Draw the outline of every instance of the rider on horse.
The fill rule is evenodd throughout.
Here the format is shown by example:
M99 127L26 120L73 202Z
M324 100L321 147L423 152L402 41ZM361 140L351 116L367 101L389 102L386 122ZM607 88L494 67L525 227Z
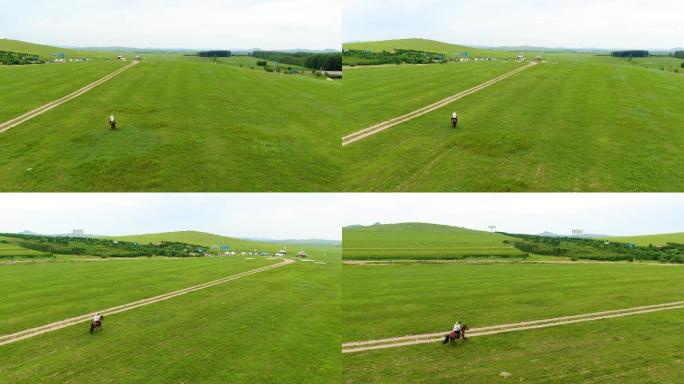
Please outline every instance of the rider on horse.
M115 130L116 128L116 122L115 118L113 114L111 114L109 118L110 125L111 129Z
M458 116L456 112L453 112L451 118L452 126L455 128L457 125L458 120Z
M99 312L94 316L93 321L93 323L97 326L101 326L103 317Z

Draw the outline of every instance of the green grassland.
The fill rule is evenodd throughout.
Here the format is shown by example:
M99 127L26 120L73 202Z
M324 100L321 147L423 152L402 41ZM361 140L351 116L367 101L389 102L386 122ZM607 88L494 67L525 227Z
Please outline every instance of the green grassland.
M658 234L652 235L630 236L616 236L604 238L607 240L626 243L633 243L639 246L647 246L651 245L656 246L662 246L668 243L673 243L684 244L684 232L677 232L679 233Z
M520 63L499 61L495 62L474 62L424 65L398 65L363 68L345 69L345 74L342 110L344 118L344 133L350 133L415 110L490 80L515 69L521 65Z
M547 62L522 72L445 107L348 146L343 151L343 189L350 191L660 191L681 190L684 185L684 158L679 143L684 142L684 132L678 128L684 124L684 79L680 74L645 67L617 58L565 53L561 54L544 54ZM367 69L352 69L347 76L358 89L345 86L345 93L361 95L373 89L353 80L354 74ZM375 120L371 111L359 110L353 121ZM449 115L454 110L459 113L459 129L450 129ZM380 76L391 69L379 66L371 76ZM414 85L407 79L408 87L403 94L410 94ZM499 66L499 61L480 64ZM385 104L396 104L388 99ZM411 112L407 106L403 113Z
M614 264L514 264L470 265L442 264L343 265L342 333L344 342L433 332L448 329L456 319L472 327L509 323L677 301L684 297L684 269L678 266ZM642 382L646 376L654 382L675 383L681 372L681 337L677 336L682 325L682 310L556 327L546 329L472 338L469 344L457 348L435 344L413 346L343 355L344 379L345 383L429 383L462 382L485 383L502 381L499 372L510 372L513 380L533 383L550 382Z
M450 56L458 56L467 51L470 57L485 57L508 58L515 58L518 54L513 52L482 49L447 43L426 39L396 39L391 40L368 42L352 42L343 44L343 49L347 49L366 50L378 52L386 51L390 52L398 49L423 51L428 52L441 53Z
M93 336L88 334L86 324L71 327L0 347L0 382L25 383L80 383L94 378L103 383L137 382L142 383L299 383L303 382L324 383L340 381L339 294L339 249L324 252L313 250L309 256L326 264L299 261L290 265L105 318L105 330ZM263 259L222 258L160 259L82 263L14 265L13 280L0 279L1 284L16 287L19 279L27 282L31 303L22 303L21 290L4 302L3 312L13 305L12 313L23 313L17 326L35 323L49 311L51 321L64 315L53 308L71 307L73 313L101 309L103 297L115 302L126 302L135 298L186 286L274 262ZM26 312L36 314L32 320ZM89 275L84 268L94 269Z
M292 76L227 65L214 65L212 61L173 55L155 55L84 95L4 133L0 145L0 189L7 191L336 191L340 172L339 159L339 100L341 82L324 81L307 76ZM119 131L108 130L107 118L111 112L117 117ZM33 104L18 99L14 108L29 110ZM2 79L13 85L19 79Z
M350 260L357 259L364 260L381 259L459 259L469 257L522 257L527 256L503 241L511 238L500 234L443 225L420 223L402 223L398 224L381 224L363 227L359 226L345 227L343 231L343 257Z
M107 75L124 66L122 62L110 60L57 64L18 66L0 66L0 76L3 80L0 84L0 123L10 120L27 112L71 93Z

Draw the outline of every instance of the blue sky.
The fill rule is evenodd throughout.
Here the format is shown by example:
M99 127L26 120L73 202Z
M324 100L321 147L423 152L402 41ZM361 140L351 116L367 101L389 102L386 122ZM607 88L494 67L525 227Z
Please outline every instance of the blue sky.
M122 46L168 48L252 48L275 49L300 48L312 49L341 48L342 0L123 0L0 0L0 37L61 46Z
M0 232L19 232L25 230L53 234L70 232L74 229L83 229L89 234L114 235L138 234L182 230L199 230L228 236L285 239L321 238L340 241L341 235L339 196L332 194L283 194L279 193L219 194L157 194L153 193L133 194L100 194L96 193L74 194L22 194L2 193L0 197Z
M345 0L343 26L343 42L415 37L420 37L461 44L494 46L515 45L529 45L550 47L645 48L667 49L684 46L684 23L680 17L684 12L684 1L677 0L435 0Z
M370 194L345 196L342 221L344 225L359 224L367 225L375 223L426 222L486 230L488 225L497 225L497 230L514 233L540 233L546 230L559 234L571 234L572 229L583 229L585 233L617 235L649 234L679 232L684 232L684 194L637 194L553 193L541 194L513 193L471 194L417 193L413 194Z

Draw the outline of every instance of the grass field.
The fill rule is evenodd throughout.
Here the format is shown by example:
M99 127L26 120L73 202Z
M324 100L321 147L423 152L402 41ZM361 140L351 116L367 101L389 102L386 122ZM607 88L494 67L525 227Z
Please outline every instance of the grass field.
M684 123L684 111L679 107L684 101L684 78L680 74L648 68L611 57L564 53L544 55L547 62L522 72L442 108L345 147L343 151L343 189L351 191L668 191L682 189L684 157L679 149L684 133L677 128ZM373 87L352 79L366 69L352 69L346 77L357 88L345 87L345 93L361 95L373 92ZM353 123L375 120L373 108L358 111ZM450 129L449 115L454 110L459 113L459 129ZM421 93L408 77L402 94ZM377 67L370 76L384 76L397 68ZM387 110L407 104L402 98L397 102L385 100ZM500 62L486 62L481 65L500 66ZM442 82L434 82L434 88L440 87ZM412 112L407 106L402 113Z
M20 115L73 92L107 75L124 66L126 64L116 61L98 61L58 64L18 66L0 66L0 76L3 80L0 84L0 123L10 120Z
M0 382L25 383L78 383L96 378L101 383L137 382L154 383L224 383L298 383L302 382L323 383L338 381L340 377L339 296L339 248L311 250L309 257L325 264L302 261L162 302L106 317L104 331L92 336L88 334L86 324L70 327L0 347ZM3 329L9 330L99 309L110 303L129 302L137 297L184 287L274 262L270 260L218 257L191 259L150 259L127 261L51 263L6 266L0 267L2 285L15 287L22 282L22 290L14 290L2 303ZM8 320L5 313L12 313L15 320Z
M284 75L230 65L214 65L212 61L173 55L156 55L146 58L144 62L76 99L5 132L0 143L0 161L3 171L0 175L0 190L12 191L337 191L340 171L339 156L340 113L338 107L342 82L325 81L308 76ZM26 68L13 69L14 77L2 79L10 93L1 97L14 98L13 110L30 110L35 103L16 98L22 92L16 88L22 78L16 73ZM119 131L109 131L107 118L111 112L117 117ZM51 70L52 66L45 65L36 68Z
M616 242L633 243L640 246L647 246L652 245L656 246L660 245L664 245L668 243L684 243L684 232L677 232L679 233L658 234L654 235L632 236L615 236L606 238L606 240L614 241Z
M0 236L0 255L0 259L9 258L29 258L42 257L47 256L42 252L30 249L25 248L13 243L13 239Z
M343 298L342 303L343 341L353 341L434 332L449 329L457 319L472 327L501 324L683 300L684 294L684 269L677 266L606 264L525 264L453 265L408 264L404 265L344 265L342 269ZM645 376L652 382L676 383L682 371L682 340L678 330L684 323L681 310L555 327L546 329L472 338L469 344L457 348L431 344L411 346L343 355L344 379L345 383L428 383L461 382L485 383L501 381L500 372L509 372L515 382L644 382Z
M443 225L420 223L401 223L399 224L385 224L362 227L358 226L347 227L343 228L343 257L350 260L397 259L457 259L474 256L479 257L493 256L502 257L522 257L523 253L502 241L511 239L506 235Z

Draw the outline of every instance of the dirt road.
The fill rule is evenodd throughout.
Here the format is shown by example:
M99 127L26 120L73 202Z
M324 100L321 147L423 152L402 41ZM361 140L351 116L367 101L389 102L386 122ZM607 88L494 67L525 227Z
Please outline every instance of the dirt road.
M110 74L76 91L57 100L51 102L4 123L0 124L0 133L3 133L33 118L42 114L67 102L83 94L107 81L139 63L138 61L134 61L126 66L117 70Z
M675 302L616 310L597 312L579 315L568 316L539 320L475 328L469 329L467 336L472 337L527 330L599 320L670 310L684 308L684 301ZM449 331L444 331L433 333L354 342L342 343L342 353L350 353L420 344L440 342Z
M487 87L534 66L538 63L534 61L526 65L515 70L474 87L412 112L360 130L343 137L342 140L342 146L346 146L390 128L402 123L423 115L445 106L459 99L481 90Z
M294 263L294 260L286 259L279 263L236 274L212 281L172 292L105 309L100 312L104 315L107 316L166 300L189 293L221 284L244 277ZM90 313L29 329L14 333L0 336L0 346L18 341L63 328L88 321L94 317L95 313Z

